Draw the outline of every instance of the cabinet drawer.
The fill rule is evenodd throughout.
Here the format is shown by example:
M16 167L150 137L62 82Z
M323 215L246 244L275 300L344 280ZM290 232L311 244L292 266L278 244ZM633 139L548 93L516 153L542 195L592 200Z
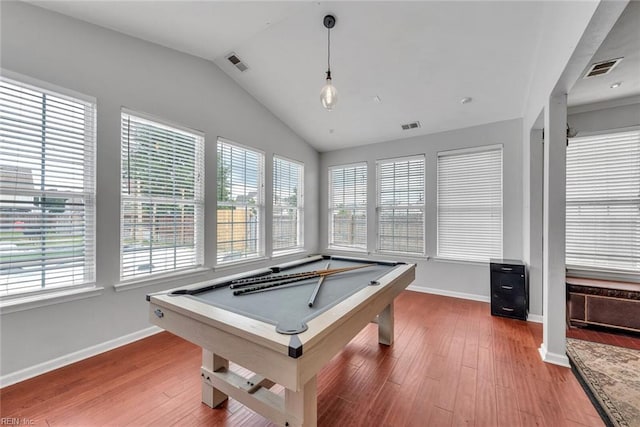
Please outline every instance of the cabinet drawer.
M492 292L500 294L509 299L511 295L519 297L525 295L524 274L517 274L512 273L508 274L493 274L491 282Z
M514 299L506 299L497 294L493 294L492 299L491 310L493 315L497 315L522 319L526 319L526 311L525 307L526 305L524 296Z
M520 274L525 275L525 266L522 264L509 264L490 262L490 269L492 273Z

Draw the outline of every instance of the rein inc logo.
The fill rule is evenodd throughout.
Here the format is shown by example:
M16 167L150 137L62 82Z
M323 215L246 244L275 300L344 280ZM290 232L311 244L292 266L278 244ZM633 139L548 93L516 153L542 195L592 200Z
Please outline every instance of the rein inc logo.
M1 419L0 417L0 425L20 426L25 425L36 425L35 420L34 420L27 418L6 417L2 417Z

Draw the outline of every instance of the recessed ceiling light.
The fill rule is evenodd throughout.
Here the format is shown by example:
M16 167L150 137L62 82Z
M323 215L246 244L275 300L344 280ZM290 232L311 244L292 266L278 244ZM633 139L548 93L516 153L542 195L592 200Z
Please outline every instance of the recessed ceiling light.
M473 100L473 98L469 97L465 97L460 100L461 105L462 104L467 104L472 102Z
M329 129L329 133L332 134L334 133L334 129Z
M614 89L620 87L622 83L623 82L616 82L612 84L611 84L610 88Z

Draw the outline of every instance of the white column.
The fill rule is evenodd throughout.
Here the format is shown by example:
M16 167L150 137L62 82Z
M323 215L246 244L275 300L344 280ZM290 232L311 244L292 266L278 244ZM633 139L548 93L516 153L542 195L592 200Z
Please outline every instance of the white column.
M377 165L375 161L367 161L368 168L367 169L367 254L373 254L376 252L378 244L378 238L377 203Z
M534 128L527 132L524 139L526 143L523 153L524 163L525 184L523 193L524 207L524 231L523 240L524 244L523 255L528 266L529 280L529 320L541 322L543 310L542 278L543 250L543 146L542 127L544 119L541 112L540 123L540 128Z
M543 341L539 350L543 361L569 367L566 351L566 324L565 265L566 169L566 125L567 105L566 94L551 96L545 110L544 164L543 231Z

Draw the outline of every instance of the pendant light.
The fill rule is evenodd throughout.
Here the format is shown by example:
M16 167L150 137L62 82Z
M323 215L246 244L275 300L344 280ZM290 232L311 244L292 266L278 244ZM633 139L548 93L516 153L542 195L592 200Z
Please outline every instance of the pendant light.
M324 25L328 30L328 69L326 73L326 85L322 89L320 95L320 99L322 104L324 108L328 110L332 110L337 102L337 91L332 84L331 72L330 67L330 31L335 25L336 21L334 15L326 15L323 21Z

